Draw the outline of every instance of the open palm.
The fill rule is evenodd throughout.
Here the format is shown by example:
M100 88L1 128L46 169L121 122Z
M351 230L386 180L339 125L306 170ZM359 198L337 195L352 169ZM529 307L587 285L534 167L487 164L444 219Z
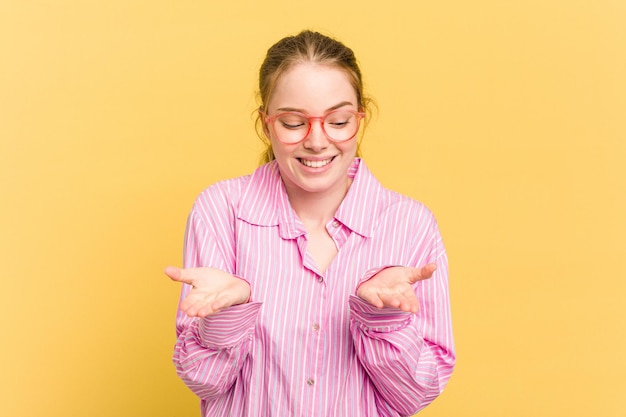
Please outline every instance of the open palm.
M406 267L390 267L384 269L359 286L356 295L378 308L388 307L397 308L407 312L417 313L419 308L419 304L412 285L418 281L430 278L436 269L436 265L432 263L420 268Z
M190 317L205 317L230 306L245 303L250 299L250 287L247 282L219 269L205 267L199 268L190 268L182 269L177 267L169 266L165 270L165 274L174 281L188 284L193 286L179 307Z

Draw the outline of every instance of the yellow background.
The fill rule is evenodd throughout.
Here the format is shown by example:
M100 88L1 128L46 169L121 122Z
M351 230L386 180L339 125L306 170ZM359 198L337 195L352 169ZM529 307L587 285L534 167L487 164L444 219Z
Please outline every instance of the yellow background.
M128 416L199 416L197 400L177 378L171 361L178 287L161 274L165 264L180 264L185 219L196 194L215 181L252 172L261 149L252 121L257 70L268 47L281 37L309 27L335 36L353 48L359 58L370 93L377 99L380 111L364 138L364 158L383 184L427 203L438 217L451 261L451 285L458 365L446 392L420 416L597 416L626 416L626 310L626 2L622 0L438 1L254 1L0 0L0 416L99 417Z

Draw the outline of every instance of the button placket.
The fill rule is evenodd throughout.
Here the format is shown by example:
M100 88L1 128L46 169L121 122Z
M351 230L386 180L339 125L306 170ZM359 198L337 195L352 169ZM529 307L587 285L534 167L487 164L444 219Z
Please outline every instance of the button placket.
M309 351L310 357L307 358L307 364L305 372L305 381L310 390L307 390L310 395L316 395L317 386L323 377L327 354L325 344L326 335L322 329L322 323L325 323L325 319L327 306L326 288L328 276L323 275L317 275L316 279L320 286L314 284L313 290L315 294L314 301L315 306L311 311L311 315L307 317L308 321L308 328L311 345Z

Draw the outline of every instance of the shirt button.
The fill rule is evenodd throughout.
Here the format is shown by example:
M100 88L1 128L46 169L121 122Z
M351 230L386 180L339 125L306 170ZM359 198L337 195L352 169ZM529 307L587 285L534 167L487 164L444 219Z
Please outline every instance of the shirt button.
M311 378L310 377L307 381L307 384L310 386L314 385L315 381Z
M314 323L312 327L314 331L318 331L320 329L320 325L318 323Z
M321 277L317 277L319 278L317 279L319 283L323 283L324 280L323 277L319 276Z
M339 227L339 223L338 221L333 221L332 226L333 227L335 228Z

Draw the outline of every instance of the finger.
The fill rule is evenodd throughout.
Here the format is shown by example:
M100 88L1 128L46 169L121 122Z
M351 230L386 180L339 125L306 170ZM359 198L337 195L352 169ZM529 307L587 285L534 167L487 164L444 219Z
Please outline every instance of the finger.
M206 303L203 307L198 310L197 315L200 317L205 317L212 314L216 313L223 309L231 306L232 302L225 297L222 297Z
M175 281L179 281L179 283L182 276L182 269L174 266L168 266L164 269L164 273L171 279Z
M212 302L212 297L199 297L199 298L191 301L186 307L185 313L190 316L195 317L204 317L212 313L212 310L210 306Z
M405 298L404 302L401 307L402 310L406 312L410 312L414 314L416 314L419 310L419 304L416 297L413 295L414 296Z
M189 314L190 309L195 305L199 303L199 297L195 296L193 294L188 296L180 303L180 309Z
M196 312L197 317L204 318L216 312L215 310L208 306L205 306L200 309Z
M214 313L215 312L216 312L233 304L232 303L232 302L225 297L221 297L217 299L210 306Z
M397 294L389 295L383 298L384 303L385 307L396 308L406 312L416 313L419 307L416 299L414 295L411 290L411 293L407 295L405 294Z
M190 311L193 310L195 311L197 309L193 306L198 305L199 299L198 297L193 295L188 295L180 304L180 309L184 311L186 314L190 315Z
M430 263L420 268L411 268L411 272L410 281L411 284L415 283L418 281L424 280L430 278L433 274L437 267L436 263Z
M393 295L389 294L390 295L384 295L380 297L382 301L384 307L396 308L400 308L402 304L401 300L397 295Z
M383 308L385 305L384 301L383 301L377 293L373 292L365 292L357 295L361 298L372 305L378 308Z
M417 314L419 310L419 305L416 303L407 303L406 308L407 309L403 309L403 311L412 313L413 314Z
M412 291L411 292L396 295L395 301L389 304L390 307L395 307L400 309L406 312L417 313L419 306L417 299Z
M405 312L410 312L411 310L411 306L408 300L401 300L398 307L396 307Z
M173 266L169 266L165 268L165 274L169 276L173 280L178 282L185 283L190 285L194 285L194 282L196 278L197 273L194 273L198 270L195 268L180 268Z

